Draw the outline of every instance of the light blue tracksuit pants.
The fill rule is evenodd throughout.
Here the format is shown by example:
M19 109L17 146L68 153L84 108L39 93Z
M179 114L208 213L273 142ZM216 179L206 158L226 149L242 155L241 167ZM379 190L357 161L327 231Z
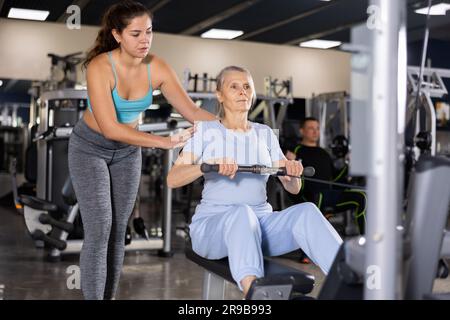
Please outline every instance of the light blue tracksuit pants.
M244 277L253 275L259 278L264 276L263 261L263 256L278 256L301 248L323 272L327 274L342 243L342 239L314 204L310 203L297 204L279 212L273 212L269 203L257 206L241 205L215 205L202 203L197 208L190 227L190 233L193 249L198 255L208 259L220 259L228 256L231 273L238 286L242 290L240 282Z

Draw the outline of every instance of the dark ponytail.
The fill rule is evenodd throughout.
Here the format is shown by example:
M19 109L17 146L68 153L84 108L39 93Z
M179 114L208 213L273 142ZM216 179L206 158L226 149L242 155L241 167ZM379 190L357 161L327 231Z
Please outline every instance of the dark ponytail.
M120 33L124 30L132 19L146 14L152 19L153 16L150 10L143 5L141 3L129 0L121 1L113 5L105 12L102 19L101 28L97 36L94 47L89 50L82 67L86 68L90 61L98 55L102 53L107 52L119 47L119 46L112 34L112 30L115 29Z

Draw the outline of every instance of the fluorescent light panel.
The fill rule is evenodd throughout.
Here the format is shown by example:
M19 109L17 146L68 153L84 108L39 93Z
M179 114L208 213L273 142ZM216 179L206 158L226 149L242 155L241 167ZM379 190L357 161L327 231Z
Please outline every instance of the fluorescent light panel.
M243 31L239 30L216 29L213 28L202 34L201 35L202 38L223 39L229 39L227 40L233 39L243 34Z
M446 3L440 3L438 4L432 5L430 9L430 15L446 15L446 11L450 9L450 4ZM428 7L423 7L425 8L421 8L414 11L419 14L425 14L425 16L428 12Z
M49 14L49 11L35 10L30 9L14 8L10 8L10 10L8 14L8 18L23 19L28 20L32 20L45 21Z
M341 42L339 41L334 41L324 40L315 39L311 40L300 43L300 46L303 47L312 48L327 49L341 45Z

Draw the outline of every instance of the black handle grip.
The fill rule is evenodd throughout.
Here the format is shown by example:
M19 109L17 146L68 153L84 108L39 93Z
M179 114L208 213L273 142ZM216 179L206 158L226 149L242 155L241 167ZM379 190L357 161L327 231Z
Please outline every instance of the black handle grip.
M200 167L202 173L217 172L219 171L219 164L212 164L202 163ZM238 166L238 172L244 172L255 173L259 173L258 170L260 168L264 166L254 165L252 166Z
M310 177L314 176L315 172L315 171L314 167L308 166L309 167L304 167L302 174L302 176L309 177ZM280 167L277 172L276 175L281 176L286 176L287 174L286 167Z
M56 220L49 215L44 213L39 216L39 221L43 224L50 224L50 225L65 231L69 233L72 232L74 227L73 224L66 222Z
M53 127L49 127L46 131L40 134L32 139L33 141L34 142L45 139L49 136L55 133L55 128Z
M200 169L202 173L217 172L219 171L219 165L217 164L212 164L202 163L200 167Z
M33 232L32 237L35 240L39 240L44 241L44 242L61 251L66 249L67 244L65 241L58 239L51 238L50 236L46 235L43 231L38 229Z

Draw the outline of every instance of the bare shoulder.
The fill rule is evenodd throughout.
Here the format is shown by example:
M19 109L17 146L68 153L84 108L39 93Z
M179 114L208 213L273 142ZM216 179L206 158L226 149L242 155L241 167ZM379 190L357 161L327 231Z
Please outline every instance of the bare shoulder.
M145 59L144 57L144 63L150 63L151 65L152 66L159 67L167 65L167 63L161 58L153 54L149 54Z
M251 123L253 129L259 132L261 132L265 133L269 135L272 133L273 133L273 129L269 126L268 125L256 122L252 122L251 120L250 124Z
M104 74L110 72L112 72L111 64L107 56L107 53L101 53L95 57L91 60L87 67L87 73L90 73L94 75L98 72L100 72Z
M111 64L108 57L108 55L106 52L100 54L91 60L87 66L86 71L86 78L87 82L102 84L109 85L110 88L113 88L115 84L114 75Z
M165 73L171 70L171 68L167 62L163 59L157 56L152 54L153 55L148 55L144 60L144 62L150 63L150 67L158 73Z
M163 59L155 55L151 54L149 54L144 60L144 62L146 62L150 64L151 71L152 75L152 79L155 81L154 86L156 88L160 86L161 84L174 75L174 72L168 63Z

